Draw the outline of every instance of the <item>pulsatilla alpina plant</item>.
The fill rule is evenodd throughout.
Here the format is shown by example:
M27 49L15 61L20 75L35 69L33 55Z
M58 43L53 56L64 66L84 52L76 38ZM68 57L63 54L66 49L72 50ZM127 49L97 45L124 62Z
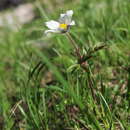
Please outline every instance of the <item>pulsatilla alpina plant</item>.
M69 11L65 11L67 12L63 14L60 14L60 17L58 21L51 20L47 22L45 22L45 25L50 29L45 31L45 34L52 33L65 34L69 40L72 45L73 46L75 55L77 60L77 64L80 65L81 68L86 72L88 72L89 71L88 66L87 60L88 60L93 57L93 54L98 51L104 48L105 46L106 48L106 45L102 45L91 49L92 48L89 48L89 52L88 52L84 54L81 48L77 45L75 40L72 37L70 31L70 27L74 25L75 25L75 21L73 20L72 19L73 11L71 10L67 10ZM90 89L92 93L93 98L95 98L94 90L93 89L90 84ZM77 68L73 67L75 68L72 67L73 68L72 72Z
M72 38L69 32L71 26L75 25L75 21L73 19L72 21L73 10L69 10L67 11L65 12L67 13L60 14L60 17L58 21L51 20L47 22L45 22L45 24L49 29L50 30L46 30L45 33L45 34L52 33L57 33L66 34L66 35L71 42L71 43L75 49L76 53L80 60L81 56L79 50L75 42Z
M76 55L78 59L77 58L77 63L84 66L85 64L83 63L87 62L85 61L92 57L92 54L99 50L104 48L107 45L102 45L98 47L92 49L89 54L85 55L83 55L85 54L81 55L81 50L77 45L73 38L72 38L70 33L69 31L71 26L75 25L75 21L73 19L72 21L73 10L69 10L67 11L65 12L67 13L60 14L60 17L58 21L51 20L47 22L45 22L45 24L49 29L50 30L45 30L45 34L52 33L66 34L66 35L70 41L70 42L73 46L75 50Z

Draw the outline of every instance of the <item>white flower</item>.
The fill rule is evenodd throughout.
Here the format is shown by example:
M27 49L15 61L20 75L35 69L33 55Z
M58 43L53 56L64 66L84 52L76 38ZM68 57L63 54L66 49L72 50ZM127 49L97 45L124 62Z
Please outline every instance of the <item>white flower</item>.
M49 29L50 30L46 30L45 33L46 34L50 32L55 33L63 33L67 32L70 28L71 26L75 25L75 21L73 20L72 19L73 11L72 10L68 10L68 12L67 10L65 14L60 14L60 17L58 21L51 20L47 22L45 22L45 24Z

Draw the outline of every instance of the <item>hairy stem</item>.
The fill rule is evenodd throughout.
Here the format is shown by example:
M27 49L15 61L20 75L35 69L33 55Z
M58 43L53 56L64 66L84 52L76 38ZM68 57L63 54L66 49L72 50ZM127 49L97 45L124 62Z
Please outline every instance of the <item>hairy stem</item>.
M70 41L74 48L76 52L77 57L80 59L81 59L81 55L79 49L76 44L76 43L72 38L69 32L67 32L66 35L67 37Z

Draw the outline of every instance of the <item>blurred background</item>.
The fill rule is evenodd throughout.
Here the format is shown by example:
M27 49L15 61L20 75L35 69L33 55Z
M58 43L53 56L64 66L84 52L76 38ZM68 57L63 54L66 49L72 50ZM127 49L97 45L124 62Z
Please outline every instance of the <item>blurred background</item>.
M22 3L22 2L26 2L23 0L1 0L0 6L0 10L3 10L8 8L12 6L12 7L15 6L16 6Z

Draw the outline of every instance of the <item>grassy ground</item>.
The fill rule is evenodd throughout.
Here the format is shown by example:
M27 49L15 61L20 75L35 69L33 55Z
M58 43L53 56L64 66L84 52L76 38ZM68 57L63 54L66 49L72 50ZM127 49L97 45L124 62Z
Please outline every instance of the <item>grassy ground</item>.
M57 2L49 0L44 2L40 1L33 2L36 8L37 18L30 23L23 26L17 33L7 28L1 28L0 35L0 114L0 129L7 130L71 130L109 130L130 130L130 50L130 2L127 0L81 0ZM79 48L82 58L81 60L75 55L75 51L72 45L72 41L65 35L55 34L50 37L46 37L43 31L47 29L44 24L45 21L58 18L60 14L69 9L74 9L74 15L73 19L76 21L76 25L70 31L71 37Z

